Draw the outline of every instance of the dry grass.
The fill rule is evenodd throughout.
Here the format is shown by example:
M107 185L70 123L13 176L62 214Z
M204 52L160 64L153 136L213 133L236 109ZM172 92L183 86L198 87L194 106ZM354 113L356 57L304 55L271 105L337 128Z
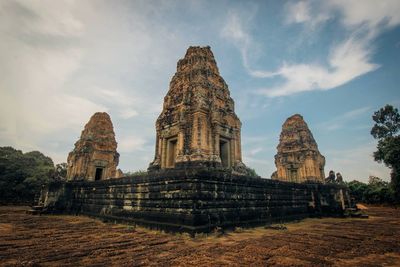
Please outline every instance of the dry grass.
M134 266L146 265L161 266L191 265L202 266L241 266L245 265L258 266L272 265L291 266L400 266L400 210L384 207L368 207L369 219L336 219L332 218L308 219L298 222L285 224L286 230L265 229L261 227L250 229L238 228L221 236L217 233L205 235L201 234L192 239L186 234L169 234L126 225L103 223L99 220L81 216L40 216L26 215L24 207L0 207L0 266L59 266L95 265Z

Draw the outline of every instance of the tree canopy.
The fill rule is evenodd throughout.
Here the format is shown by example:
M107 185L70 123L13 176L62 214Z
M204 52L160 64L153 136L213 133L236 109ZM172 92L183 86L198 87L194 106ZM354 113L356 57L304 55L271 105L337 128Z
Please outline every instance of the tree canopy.
M355 198L356 202L361 202L370 204L374 204L393 203L394 199L393 198L393 192L388 182L384 181L378 177L370 176L368 184L361 182L355 180L347 183L347 185L350 191L351 195Z
M373 153L375 161L382 162L387 166L392 169L391 176L391 182L394 192L396 202L400 203L400 138L399 134L400 130L400 115L397 108L387 104L386 106L375 112L372 119L376 122L371 130L371 135L378 140L377 150Z
M44 155L40 151L35 151L24 153L11 147L0 147L0 202L11 202L15 203L28 202L32 201L36 193L40 191L41 186L48 183L53 180L55 171L54 164L51 158Z

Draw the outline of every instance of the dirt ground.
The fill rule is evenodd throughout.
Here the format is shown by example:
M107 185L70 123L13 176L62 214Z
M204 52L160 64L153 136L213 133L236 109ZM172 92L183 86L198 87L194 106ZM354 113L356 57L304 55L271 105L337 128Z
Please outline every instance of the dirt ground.
M299 222L286 224L287 230L265 229L261 227L249 230L237 229L221 236L217 234L201 235L192 238L184 234L167 234L141 228L118 224L103 223L99 220L81 216L47 216L27 215L24 207L0 207L0 266L80 266L84 265L97 266L139 266L143 265L164 266L268 266L272 265L281 266L400 266L400 209L381 207L368 207L365 211L370 215L369 219L337 219L333 218L309 219Z

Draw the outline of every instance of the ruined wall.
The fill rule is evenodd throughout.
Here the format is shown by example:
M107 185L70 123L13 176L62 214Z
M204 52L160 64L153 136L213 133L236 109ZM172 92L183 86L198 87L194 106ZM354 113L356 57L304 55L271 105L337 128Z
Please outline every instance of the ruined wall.
M211 231L216 227L245 226L264 224L268 222L289 220L322 215L341 215L345 206L350 205L346 187L338 185L304 184L290 183L265 179L236 176L226 172L193 171L185 173L181 171L172 170L155 176L137 177L130 177L91 182L69 182L62 184L51 184L49 190L49 197L46 201L45 205L49 212L62 212L92 215L107 219L129 221L157 228L194 233Z

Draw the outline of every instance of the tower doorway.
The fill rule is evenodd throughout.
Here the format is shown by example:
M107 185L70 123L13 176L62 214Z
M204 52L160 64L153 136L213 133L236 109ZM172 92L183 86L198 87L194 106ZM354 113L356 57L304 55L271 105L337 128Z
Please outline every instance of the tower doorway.
M95 177L95 181L100 180L102 179L103 173L103 168L96 168Z
M166 166L167 168L171 168L175 167L175 161L177 153L177 139L175 138L173 139L169 139L167 145L167 162Z
M230 161L230 152L229 141L225 139L220 139L220 145L219 143L220 152L220 156L222 165L224 168L228 168L231 166Z

